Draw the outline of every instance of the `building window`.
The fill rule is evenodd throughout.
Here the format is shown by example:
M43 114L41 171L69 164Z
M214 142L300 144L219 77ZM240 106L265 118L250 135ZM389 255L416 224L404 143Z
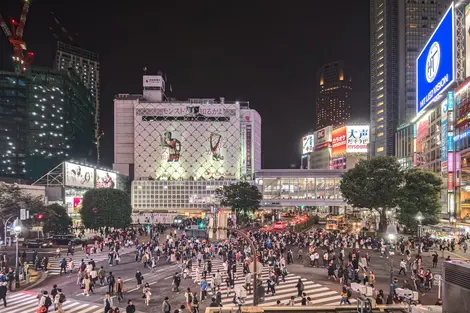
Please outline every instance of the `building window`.
M384 136L384 134L385 133L381 132L380 133L379 132L377 136L380 137Z
M377 119L377 122L380 122L384 120L384 119L385 118L381 117Z
M382 109L378 111L377 114L381 114L385 111Z
M378 149L377 147L377 152L383 152L384 151L384 147L379 147Z

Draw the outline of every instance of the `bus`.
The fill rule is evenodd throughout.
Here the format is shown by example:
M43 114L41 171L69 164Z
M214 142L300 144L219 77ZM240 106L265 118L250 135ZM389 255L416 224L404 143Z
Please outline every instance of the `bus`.
M329 216L326 223L326 230L335 230L339 229L339 225L344 223L344 216Z

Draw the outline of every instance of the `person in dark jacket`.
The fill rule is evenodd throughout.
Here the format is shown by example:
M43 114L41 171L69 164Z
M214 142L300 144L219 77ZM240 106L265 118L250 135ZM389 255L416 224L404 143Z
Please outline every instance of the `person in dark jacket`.
M126 308L126 313L135 313L136 311L135 305L133 305L132 300L128 300L128 304Z

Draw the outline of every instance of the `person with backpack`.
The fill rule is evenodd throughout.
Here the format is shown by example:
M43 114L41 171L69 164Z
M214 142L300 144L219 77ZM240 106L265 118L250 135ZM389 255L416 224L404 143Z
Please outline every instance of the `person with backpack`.
M56 299L55 298L58 293L57 285L55 284L54 284L52 289L50 293L52 299ZM54 309L57 310L57 307L54 302Z
M169 302L169 298L167 297L166 296L162 305L162 313L171 313L171 304Z
M47 291L44 291L42 296L40 297L37 313L47 313L50 306L51 304L52 306L52 301L50 297L49 296Z
M54 300L55 310L61 313L64 313L63 307L62 307L64 302L66 301L66 297L65 296L62 292L62 289L59 288L58 287L56 297L55 295Z

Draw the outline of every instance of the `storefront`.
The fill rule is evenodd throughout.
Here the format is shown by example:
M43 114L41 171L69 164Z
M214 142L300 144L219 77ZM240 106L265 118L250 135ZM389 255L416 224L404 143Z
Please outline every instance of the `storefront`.
M81 226L80 211L84 195L87 191L96 188L111 188L124 190L128 177L120 174L112 170L76 162L63 162L39 179L32 185L42 186L46 186L46 195L50 201L63 204L72 219L73 224L73 228L77 228Z

